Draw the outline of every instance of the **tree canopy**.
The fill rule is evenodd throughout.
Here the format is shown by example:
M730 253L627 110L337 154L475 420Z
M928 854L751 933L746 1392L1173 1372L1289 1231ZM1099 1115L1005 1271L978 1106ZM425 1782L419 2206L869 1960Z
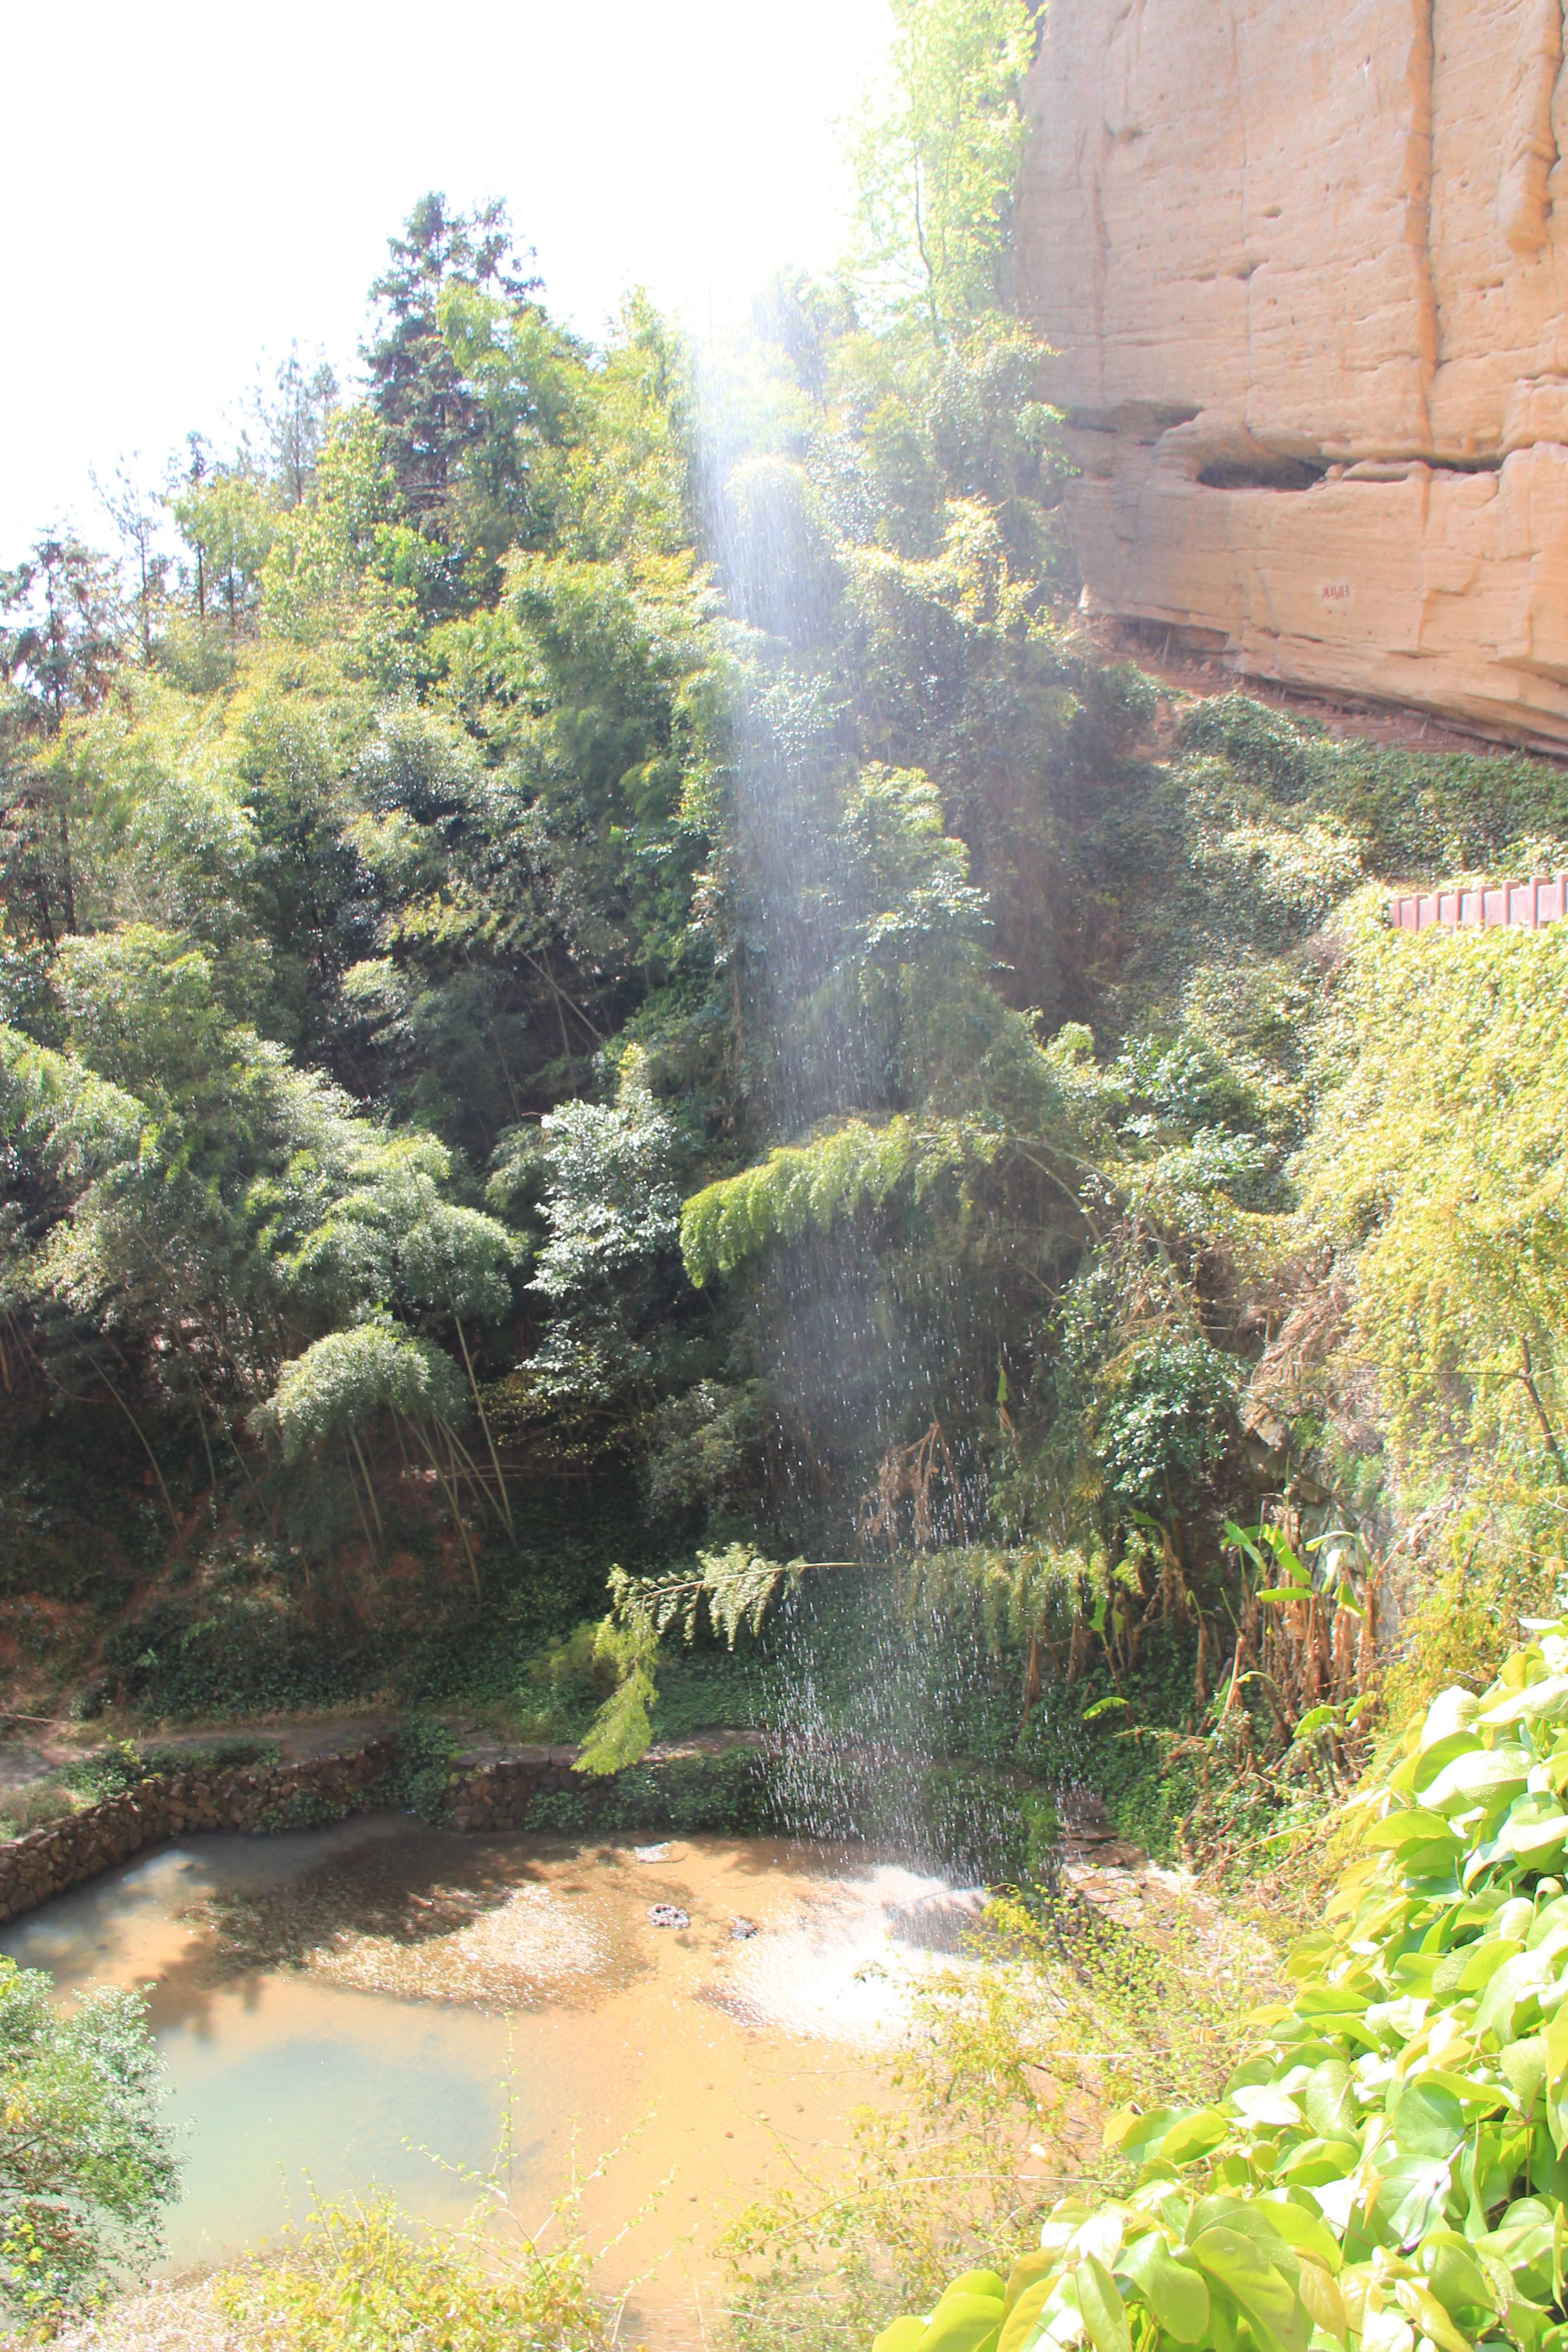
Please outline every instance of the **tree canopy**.
M1060 512L1071 466L1006 278L1034 15L1008 0L899 0L889 64L853 136L858 227L834 282L779 274L736 331L697 347L638 297L596 347L562 327L504 209L426 195L390 241L355 385L292 353L230 449L190 442L165 491L166 562L131 490L114 505L122 563L52 532L0 579L0 1375L24 1466L0 1483L12 1551L59 1575L81 1446L143 1491L115 1544L115 1688L151 1685L224 1627L438 1621L445 1675L478 1646L503 1681L556 1614L598 1611L616 1551L651 1573L696 1554L980 1561L977 1589L1033 1590L1028 1560L1079 1561L1083 1621L1100 1654L1155 1611L1204 1689L1230 1599L1226 1528L1279 1505L1304 1543L1344 1519L1381 1544L1423 1512L1501 1514L1537 1556L1564 1492L1558 1064L1539 1041L1562 958L1541 940L1392 941L1376 926L1377 878L1560 852L1568 815L1544 771L1376 752L1232 695L1176 707L1083 628ZM621 1534L568 1576L536 1529L614 1490Z

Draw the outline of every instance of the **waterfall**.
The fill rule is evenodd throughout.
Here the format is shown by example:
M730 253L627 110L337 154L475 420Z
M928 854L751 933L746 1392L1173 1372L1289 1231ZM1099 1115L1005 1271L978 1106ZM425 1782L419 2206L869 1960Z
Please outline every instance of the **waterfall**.
M851 1115L875 1119L898 1105L873 1012L833 984L833 924L843 922L847 876L836 856L836 832L861 768L860 721L868 691L848 593L847 550L871 542L876 512L855 465L823 426L821 352L809 310L790 288L774 286L743 329L704 343L694 362L699 501L703 540L721 586L732 635L731 760L728 781L739 858L718 884L727 893L732 995L742 1033L748 1150L805 1139L819 1123ZM963 1730L977 1711L991 1717L988 1753L1004 1749L1017 1730L1018 1694L996 1698L994 1660L974 1618L919 1619L901 1603L889 1540L881 1536L879 1565L811 1577L775 1612L758 1675L760 1710L776 1742L774 1788L783 1824L818 1840L856 1839L963 1875L1016 1875L1042 1839L1019 1833L1018 1817L1046 1811L1027 1776L946 1762L977 1751ZM816 1557L846 1549L867 1457L887 1460L937 1421L943 1347L983 1308L955 1274L912 1265L895 1302L862 1219L775 1246L751 1339L798 1437L786 1457L770 1548ZM984 1521L984 1465L946 1455L927 1483L929 1541L963 1544Z

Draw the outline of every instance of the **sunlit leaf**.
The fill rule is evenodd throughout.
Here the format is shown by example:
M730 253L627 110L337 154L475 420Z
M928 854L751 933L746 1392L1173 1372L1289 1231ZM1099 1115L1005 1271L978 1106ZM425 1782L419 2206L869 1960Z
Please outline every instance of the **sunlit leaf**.
M1176 2165L1185 2164L1209 2152L1222 2142L1232 2128L1231 2121L1220 2108L1206 2108L1194 2111L1173 2125L1159 2143L1160 2155L1168 2162Z
M1131 2340L1125 2306L1112 2275L1097 2257L1089 2253L1080 2263L1077 2274L1079 2306L1096 2352L1131 2352Z
M1209 2321L1210 2295L1203 2277L1189 2264L1173 2257L1163 2235L1155 2231L1138 2240L1124 2252L1118 2269L1132 2282L1164 2331L1181 2344L1201 2344Z
M1286 2347L1286 2352L1305 2352L1310 2330L1307 2316L1294 2284L1278 2269L1254 2240L1227 2228L1215 2227L1203 2231L1193 2242L1189 2252L1214 2281L1225 2288L1268 2341Z
M920 2340L920 2352L994 2352L1000 2335L1003 2317L1002 2296L975 2294L949 2289L938 2305L928 2327Z

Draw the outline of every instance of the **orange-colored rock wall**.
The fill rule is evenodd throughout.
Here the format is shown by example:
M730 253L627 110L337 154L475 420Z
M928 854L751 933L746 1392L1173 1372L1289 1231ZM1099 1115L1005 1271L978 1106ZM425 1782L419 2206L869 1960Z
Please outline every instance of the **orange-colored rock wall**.
M1069 494L1069 521L1091 608L1199 635L1243 674L1413 704L1462 723L1568 751L1568 100L1561 0L1052 0L1028 97L1034 118L1019 211L1016 261L1022 307L1052 346L1045 391L1068 415L1080 477Z

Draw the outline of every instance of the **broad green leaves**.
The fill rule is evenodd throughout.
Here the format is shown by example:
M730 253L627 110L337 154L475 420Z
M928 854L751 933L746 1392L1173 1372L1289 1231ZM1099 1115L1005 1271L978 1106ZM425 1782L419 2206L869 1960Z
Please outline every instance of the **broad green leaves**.
M1196 2267L1178 2259L1162 2231L1151 2231L1133 2240L1126 2252L1123 2273L1164 2332L1180 2344L1201 2345L1209 2323L1211 2305L1208 2287Z
M1087 2339L1098 2352L1152 2352L1184 2343L1268 2352L1465 2352L1480 2339L1528 2352L1564 2352L1563 2258L1568 2233L1568 1912L1558 1793L1568 1779L1568 1633L1545 1626L1480 1698L1452 1690L1410 1727L1379 1776L1353 1800L1363 1854L1343 1875L1323 1928L1296 1948L1293 2001L1263 2021L1263 2035L1215 2106L1113 2116L1106 2140L1142 2169L1130 2198L1099 2210L1059 2206L1043 2230L1043 2253L1018 2266L1003 2352L1043 2352Z

